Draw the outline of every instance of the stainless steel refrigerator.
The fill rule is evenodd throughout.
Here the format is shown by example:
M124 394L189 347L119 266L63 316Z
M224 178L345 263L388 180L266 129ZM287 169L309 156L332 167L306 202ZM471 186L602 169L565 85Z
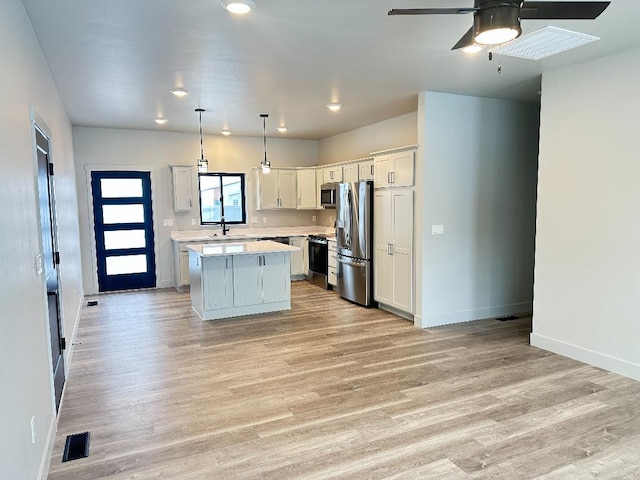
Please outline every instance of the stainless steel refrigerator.
M337 291L344 298L365 306L371 306L373 302L372 276L373 238L373 182L369 181L342 183L338 185L338 191L336 197L336 227L337 249Z

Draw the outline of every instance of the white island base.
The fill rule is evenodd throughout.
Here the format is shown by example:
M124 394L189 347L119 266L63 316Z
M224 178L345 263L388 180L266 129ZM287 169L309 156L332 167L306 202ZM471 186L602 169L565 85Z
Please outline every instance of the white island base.
M204 321L291 309L290 284L290 253L300 248L269 241L254 242L217 244L189 245L189 267L191 287L190 291L192 308Z

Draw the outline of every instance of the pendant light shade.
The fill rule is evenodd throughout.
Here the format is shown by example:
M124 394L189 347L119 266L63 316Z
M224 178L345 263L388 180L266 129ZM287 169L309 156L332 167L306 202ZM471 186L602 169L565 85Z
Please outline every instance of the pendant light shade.
M208 173L208 160L204 158L203 149L203 141L202 118L202 113L206 110L198 108L194 110L199 113L199 122L200 144L200 149L201 157L197 161L198 173Z
M263 120L263 138L264 154L264 158L260 165L263 173L266 174L270 173L271 165L267 158L266 135L266 119L270 115L266 114L260 114Z

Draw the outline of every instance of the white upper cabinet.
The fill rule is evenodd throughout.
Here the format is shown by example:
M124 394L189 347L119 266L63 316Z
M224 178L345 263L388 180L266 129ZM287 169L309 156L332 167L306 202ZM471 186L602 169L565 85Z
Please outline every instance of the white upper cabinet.
M317 185L316 182L316 169L303 169L301 170L297 170L297 190L298 194L297 205L297 209L317 209L318 205L317 200L318 196L316 190Z
M324 209L324 208L321 204L321 187L324 182L323 173L323 169L316 169L316 205L318 209Z
M297 179L296 170L285 170L271 169L270 174L265 174L258 170L257 177L257 187L258 191L257 198L257 210L286 208L293 209L297 208Z
M359 181L359 164L354 163L352 164L348 164L343 167L343 182L355 182Z
M358 176L360 181L370 180L374 181L374 160L369 160L358 163L359 172Z
M375 169L374 180L376 188L385 187L405 187L414 185L414 163L415 151L411 150L395 153L385 154L375 158Z
M174 209L177 212L182 212L191 211L193 204L192 176L193 166L175 165L171 165L173 181Z
M338 183L343 181L343 167L340 165L333 165L323 169L323 183L333 183L338 182Z

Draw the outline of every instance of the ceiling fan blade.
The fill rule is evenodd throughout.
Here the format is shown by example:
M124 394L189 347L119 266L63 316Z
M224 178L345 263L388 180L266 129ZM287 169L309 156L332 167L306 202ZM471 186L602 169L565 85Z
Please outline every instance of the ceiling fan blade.
M462 14L473 13L477 11L477 8L418 8L414 9L391 9L388 13L388 15L424 15L447 14Z
M521 19L596 19L609 5L611 1L579 1L575 2L563 1L550 2L544 1L525 1L521 7L520 16Z
M473 27L468 30L460 40L453 46L451 50L455 50L469 46L474 44L473 37Z

